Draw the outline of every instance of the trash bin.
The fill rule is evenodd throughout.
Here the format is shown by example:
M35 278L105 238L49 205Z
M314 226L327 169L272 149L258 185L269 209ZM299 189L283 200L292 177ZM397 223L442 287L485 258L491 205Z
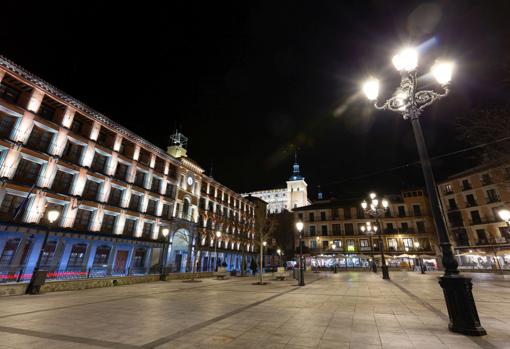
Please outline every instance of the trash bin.
M39 294L41 286L44 285L45 281L48 271L46 270L38 270L33 272L33 276L27 288L26 294Z

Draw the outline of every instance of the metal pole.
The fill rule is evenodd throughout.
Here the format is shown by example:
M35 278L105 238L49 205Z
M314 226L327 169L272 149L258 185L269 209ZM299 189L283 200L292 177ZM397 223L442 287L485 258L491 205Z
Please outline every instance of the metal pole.
M216 238L214 244L215 250L214 248L215 256L214 271L217 271L217 240Z
M431 165L418 116L418 112L414 98L415 94L416 80L416 72L409 74L413 80L412 92L410 95L412 99L410 114L410 119L421 163L427 192L442 254L442 262L445 269L445 274L441 277L439 282L443 290L450 320L449 329L454 332L477 336L486 335L486 331L481 325L472 292L472 283L470 278L459 275L458 264L453 255L435 181L433 174Z
M302 238L302 234L300 231L300 275L299 286L305 286L304 279L304 269L303 260L304 262L303 256L303 252L302 247L303 243Z
M390 279L389 273L384 254L384 244L382 236L382 226L380 222L379 217L376 216L376 223L378 227L379 244L381 253L381 266L383 279L387 280L391 280Z
M372 236L370 232L369 236L369 240L371 249L372 265L372 271L375 273L377 273L377 267L375 261L374 254L375 256L374 249L372 240Z

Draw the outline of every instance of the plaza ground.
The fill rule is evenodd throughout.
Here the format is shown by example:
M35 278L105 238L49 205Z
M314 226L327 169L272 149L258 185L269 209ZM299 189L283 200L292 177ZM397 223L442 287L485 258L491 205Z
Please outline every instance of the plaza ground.
M344 272L334 273L306 274L306 287L297 287L296 280L272 281L265 286L254 285L255 278L231 278L224 281L208 279L195 283L178 281L162 282L79 291L50 293L33 296L4 297L0 299L0 348L265 348L510 348L510 281L499 275L487 274L474 274L474 294L482 323L489 334L484 337L469 337L452 333L447 330L447 315L441 288L437 283L438 273L422 274L393 272L391 282L381 280L380 275L369 272Z

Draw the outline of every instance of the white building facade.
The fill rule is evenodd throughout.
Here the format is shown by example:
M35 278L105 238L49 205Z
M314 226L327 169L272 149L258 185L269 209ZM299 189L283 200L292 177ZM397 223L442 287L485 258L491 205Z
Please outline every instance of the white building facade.
M297 159L293 166L293 172L289 179L286 182L288 187L284 188L263 190L242 194L244 196L250 195L261 199L268 203L267 208L268 213L273 214L281 213L286 210L290 211L293 209L309 205L312 203L308 200L307 189L307 184L304 177L300 173L300 168Z

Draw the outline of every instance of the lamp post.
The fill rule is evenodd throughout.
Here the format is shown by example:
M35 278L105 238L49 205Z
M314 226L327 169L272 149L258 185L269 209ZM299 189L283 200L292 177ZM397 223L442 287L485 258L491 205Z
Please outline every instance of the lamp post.
M214 246L215 246L215 267L215 271L217 271L218 264L217 247L218 241L221 236L221 231L216 231L215 236L216 234L216 238Z
M365 212L376 219L376 223L377 229L374 230L378 233L379 241L379 246L381 254L381 261L382 277L386 280L390 280L390 278L384 254L384 246L383 239L381 235L382 229L380 222L380 217L382 217L388 209L389 203L386 199L379 201L375 193L370 193L370 206L365 199L361 204L361 206Z
M360 228L363 234L366 230L367 235L369 236L369 240L371 252L372 262L372 271L377 274L377 268L374 257L374 252L372 240L372 230L374 233L378 230L376 225L372 227L372 226L370 222L366 222L364 226L363 224Z
M500 218L501 219L506 223L508 228L510 228L510 211L507 209L499 209L497 213ZM502 271L502 269L497 256L496 248L494 247L495 260L500 271L501 273Z
M450 318L449 329L454 332L479 336L487 334L485 330L481 325L472 293L472 283L470 278L459 275L458 264L453 255L434 177L423 134L419 119L420 115L427 106L448 94L450 82L453 70L453 63L444 61L437 61L431 69L431 73L442 88L441 92L430 90L417 91L417 82L418 50L411 48L406 48L394 56L392 62L401 75L401 82L394 95L381 105L377 104L377 99L379 91L379 80L372 78L363 85L363 91L369 100L374 101L375 108L379 110L389 110L401 114L405 120L410 120L415 138L419 155L427 191L442 253L442 263L445 269L445 274L441 277L439 282L443 290Z
M281 249L278 248L277 250L277 254L279 255L280 264L279 262L280 266L283 266L282 253Z
M45 233L43 241L34 269L32 273L31 279L27 288L26 291L27 294L39 294L40 288L44 283L46 278L46 271L39 271L40 265L48 239L50 227L45 225ZM50 224L54 223L60 215L59 211L54 209L47 212L47 218Z
M315 268L314 273L319 273L318 262L318 258L316 254L315 257ZM320 250L320 238L318 235L316 238L316 248Z
M165 279L166 274L166 267L167 257L169 242L168 240L169 230L168 228L163 228L161 231L165 243L164 245L164 249L162 255L162 260L160 268L160 276L161 280Z
M416 241L415 243L414 241L414 246L417 251L419 264L421 274L425 274L425 269L423 264L423 260L419 254L418 255L418 250L420 246L420 243Z
M299 263L300 271L299 286L305 286L304 279L303 251L302 248L303 242L302 237L303 239L302 233L304 226L303 222L300 221L296 223L296 229L298 230L299 236L300 256L300 265Z

